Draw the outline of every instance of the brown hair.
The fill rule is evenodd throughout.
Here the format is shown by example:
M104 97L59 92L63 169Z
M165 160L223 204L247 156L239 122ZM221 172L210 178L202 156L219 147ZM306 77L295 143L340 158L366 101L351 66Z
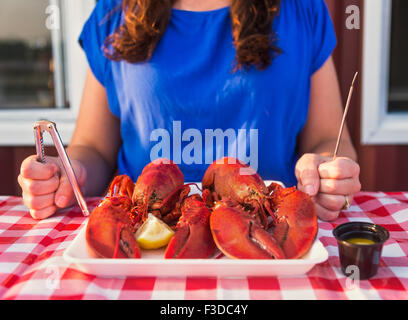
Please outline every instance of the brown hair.
M111 35L105 40L105 54L109 59L117 61L123 60L133 63L148 61L151 57L156 46L166 30L169 21L174 0L123 0L124 23ZM248 68L252 65L261 70L269 66L272 60L271 54L281 52L274 43L276 39L272 27L272 23L280 8L281 0L232 0L230 11L234 43L236 50L236 65L234 69Z

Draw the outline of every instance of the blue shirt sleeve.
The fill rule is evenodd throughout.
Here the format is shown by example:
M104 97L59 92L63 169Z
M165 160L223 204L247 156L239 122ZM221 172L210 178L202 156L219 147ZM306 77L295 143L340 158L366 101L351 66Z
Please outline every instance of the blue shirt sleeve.
M115 116L119 117L119 103L117 97L116 89L112 79L111 61L104 56L104 45L106 38L116 30L120 26L121 8L121 0L99 0L83 28L78 40L80 45L84 51L90 68L95 77L106 89L110 109Z
M312 53L311 70L312 74L321 68L331 55L336 46L337 42L335 31L328 8L324 0L306 0L311 2L310 12L311 16L311 25L313 34L312 43L313 52Z

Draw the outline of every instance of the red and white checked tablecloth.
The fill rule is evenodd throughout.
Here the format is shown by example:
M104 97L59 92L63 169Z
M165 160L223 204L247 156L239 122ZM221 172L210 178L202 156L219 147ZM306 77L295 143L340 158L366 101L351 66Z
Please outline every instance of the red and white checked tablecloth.
M408 193L400 193L361 193L356 196L352 205L347 212L341 213L340 218L332 223L320 221L318 237L329 252L329 257L327 261L314 267L308 274L289 278L281 277L231 279L207 278L133 278L113 279L101 278L78 271L63 259L62 254L78 233L80 228L86 221L78 208L67 209L45 220L37 221L32 219L21 198L15 197L0 197L0 299L158 299L162 300L181 299L229 299L258 299L408 299ZM384 246L378 274L369 280L353 282L340 272L337 243L332 234L333 227L349 221L364 221L377 223L387 228L390 232L390 238ZM98 203L98 199L87 199L90 210Z

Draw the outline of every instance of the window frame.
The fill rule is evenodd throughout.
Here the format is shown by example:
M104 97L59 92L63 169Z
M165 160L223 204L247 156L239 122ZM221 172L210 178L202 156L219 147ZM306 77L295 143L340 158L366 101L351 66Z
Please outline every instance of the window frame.
M363 71L362 80L362 133L361 137L363 145L397 145L408 144L408 112L388 113L390 59L391 37L392 1L388 0L364 0L364 18L363 41L362 67Z
M63 61L65 65L65 85L68 89L66 94L69 102L69 108L51 108L13 109L0 110L0 146L34 146L33 126L34 122L41 119L46 119L56 122L59 132L64 143L69 143L73 134L82 96L82 92L85 81L88 64L85 55L80 47L78 43L78 38L85 22L96 4L96 0L61 0L60 7L62 30L64 41L64 57ZM45 138L45 144L50 144L52 140ZM50 4L54 3L50 0Z

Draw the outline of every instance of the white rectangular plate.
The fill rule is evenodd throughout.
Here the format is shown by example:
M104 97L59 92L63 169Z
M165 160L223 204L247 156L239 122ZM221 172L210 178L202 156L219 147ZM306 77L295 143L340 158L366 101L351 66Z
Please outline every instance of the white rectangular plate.
M328 257L328 252L317 238L309 252L301 259L263 260L236 260L225 257L218 259L163 259L165 249L157 250L142 250L142 259L107 259L95 258L88 250L85 236L86 226L84 226L80 232L63 254L64 259L68 262L73 264L73 267L83 272L103 277L219 277L239 277L256 276L260 277L269 276L289 276L305 274L315 265L326 261ZM191 193L200 193L196 186L191 186ZM268 186L271 181L265 181ZM201 183L198 184L201 189Z
M85 235L86 227L85 225L80 232L63 254L64 259L68 262L73 264L74 268L86 273L103 277L218 277L242 277L253 276L257 277L276 276L290 276L304 274L308 272L314 265L324 262L328 257L328 253L320 241L316 239L310 251L301 259L265 260L236 260L225 257L218 259L164 259L164 249L160 250L142 250L142 259L110 259L94 258L88 251Z

